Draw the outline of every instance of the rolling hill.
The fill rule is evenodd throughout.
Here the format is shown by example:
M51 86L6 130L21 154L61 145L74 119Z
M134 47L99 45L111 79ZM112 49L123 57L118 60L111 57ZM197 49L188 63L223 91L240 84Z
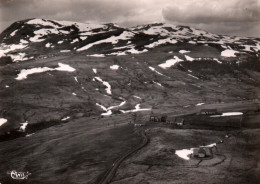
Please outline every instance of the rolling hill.
M1 118L6 121L1 127L1 134L14 130L20 129L25 123L29 130L30 124L44 124L43 127L76 117L104 115L105 116L142 111L149 111L153 109L159 109L166 112L179 113L187 112L198 103L230 102L230 101L259 99L259 59L260 39L217 35L185 26L178 26L160 23L139 26L128 28L122 28L114 24L108 24L100 25L40 19L32 19L15 22L0 34L1 78Z

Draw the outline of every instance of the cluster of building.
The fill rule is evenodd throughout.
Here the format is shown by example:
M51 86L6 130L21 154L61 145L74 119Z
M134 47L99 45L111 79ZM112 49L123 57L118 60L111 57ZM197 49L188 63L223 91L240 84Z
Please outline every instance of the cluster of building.
M151 114L150 117L150 122L163 122L168 124L172 124L180 126L184 125L184 120L183 118L169 117L165 115L159 115Z
M190 119L186 119L186 123L184 118L171 116L171 115L162 114L153 112L151 113L148 121L151 122L161 122L167 124L169 124L175 126L183 126L184 124L195 125L219 126L231 127L238 128L242 126L242 122L243 118L242 116L222 116L222 113L218 112L218 110L213 108L211 109L201 109L196 113L197 117L197 118ZM142 124L134 124L135 127L145 126L147 122L147 121L146 117L142 122L146 122L146 123ZM215 118L215 117L219 117L220 118Z
M150 122L163 122L169 124L174 124L180 126L184 125L184 118L170 117L166 116L168 115L154 114L152 113L150 116ZM196 114L199 115L215 115L222 114L218 112L217 109L202 109Z

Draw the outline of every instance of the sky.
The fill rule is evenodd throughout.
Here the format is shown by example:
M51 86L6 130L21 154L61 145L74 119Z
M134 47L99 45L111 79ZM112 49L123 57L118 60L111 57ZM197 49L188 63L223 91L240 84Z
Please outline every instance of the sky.
M0 32L16 21L31 18L42 18L56 20L63 20L93 23L116 23L121 26L127 27L132 26L157 22L163 22L178 25L186 25L214 33L218 34L254 37L260 37L260 0L0 0Z

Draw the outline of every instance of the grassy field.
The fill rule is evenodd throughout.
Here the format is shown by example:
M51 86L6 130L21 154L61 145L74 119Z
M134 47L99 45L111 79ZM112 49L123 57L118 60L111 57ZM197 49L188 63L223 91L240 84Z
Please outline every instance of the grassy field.
M260 151L259 147L260 141L254 137L260 137L260 130L223 131L197 130L177 130L166 128L155 128L147 131L150 138L150 144L143 149L136 155L124 162L115 178L113 183L170 183L168 184L177 183L214 183L242 183L259 183L260 180L259 175L259 155ZM229 138L225 139L223 143L217 145L217 149L213 155L213 159L208 160L204 160L201 162L195 159L185 160L174 154L174 150L191 148L214 143L224 138L226 134L232 135Z
M115 159L139 144L140 139L134 131L133 125L127 125L132 116L118 116L113 118L91 119L93 118L81 118L58 126L54 126L27 137L16 139L12 141L1 142L0 154L1 152L0 179L1 183L21 183L10 179L10 176L5 173L12 170L21 171L28 170L31 174L28 180L23 181L23 183L66 183L70 184L81 183L95 183L111 165Z
M135 117L131 114L115 115L107 118L93 117L89 117L75 119L63 124L47 128L27 137L23 137L9 141L1 142L0 153L1 153L0 180L3 183L30 183L28 184L41 183L96 183L101 179L106 171L116 159L133 149L141 142L140 138L135 131L141 128L134 128L133 124L129 124ZM208 183L239 183L258 183L260 179L258 174L260 170L259 166L260 152L259 146L260 140L255 137L260 137L260 129L254 129L222 130L175 129L171 126L161 123L152 123L145 126L146 133L150 140L148 145L124 161L117 171L112 183ZM195 159L185 160L179 157L175 153L176 150L195 148L204 145L212 144L217 143L217 149L214 149L212 159L202 161ZM11 170L24 171L28 170L31 174L28 180L20 181L10 179L6 172ZM139 114L136 116L141 116L144 114Z

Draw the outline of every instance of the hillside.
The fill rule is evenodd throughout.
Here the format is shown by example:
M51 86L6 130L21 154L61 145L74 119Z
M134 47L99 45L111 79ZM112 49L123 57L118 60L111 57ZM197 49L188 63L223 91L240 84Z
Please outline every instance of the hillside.
M195 113L203 104L226 104L235 103L244 104L259 103L260 95L259 91L260 77L260 39L218 35L185 26L178 26L161 23L144 25L128 28L120 27L114 24L107 24L101 25L39 19L31 19L15 22L0 34L0 97L1 101L0 110L0 141L6 145L15 143L11 141L26 142L25 151L34 140L38 140L34 148L37 155L48 147L53 151L54 147L49 143L56 137L55 142L62 145L71 140L59 153L63 160L69 159L63 151L67 153L72 150L80 154L79 142L90 139L97 144L100 133L94 138L91 132L92 128L108 131L113 129L113 133L104 133L107 139L116 140L115 144L119 145L129 138L129 142L120 150L129 149L139 141L130 131L121 126L126 135L118 143L119 130L106 126L143 120L148 118L151 112L174 114L174 115ZM104 154L109 151L104 138L103 144L105 151L100 148L99 153ZM93 178L92 182L100 177L98 171L93 171ZM109 153L114 160L120 151ZM46 147L42 147L37 144L42 141L47 143ZM102 171L110 165L111 161L100 168ZM64 168L56 174L70 172ZM84 143L88 150L93 149L89 144ZM26 164L21 164L18 168L27 168ZM82 181L74 180L70 183L81 183ZM61 143L56 136L62 137ZM75 160L78 155L71 155ZM18 161L12 161L13 166ZM35 165L31 170L37 170ZM32 137L31 143L27 142ZM75 161L75 166L80 163ZM38 177L34 182L39 182ZM92 151L90 155L96 155ZM55 182L49 179L49 183ZM48 167L44 166L41 170Z
M1 104L1 114L2 118L8 119L8 123L1 127L1 132L25 122L34 123L45 121L58 121L64 117L98 115L104 112L117 111L122 112L133 109L137 104L141 104L141 108L148 108L173 109L177 112L182 111L184 106L193 106L199 103L211 103L220 100L226 102L231 100L258 99L259 97L255 87L259 84L259 52L260 42L258 38L245 38L214 35L207 32L183 26L177 26L165 24L156 24L133 27L128 29L119 27L113 24L97 25L39 19L32 19L14 23L0 35L1 59L1 96L3 100ZM58 65L64 65L65 69L58 69ZM66 66L72 69L67 72Z

